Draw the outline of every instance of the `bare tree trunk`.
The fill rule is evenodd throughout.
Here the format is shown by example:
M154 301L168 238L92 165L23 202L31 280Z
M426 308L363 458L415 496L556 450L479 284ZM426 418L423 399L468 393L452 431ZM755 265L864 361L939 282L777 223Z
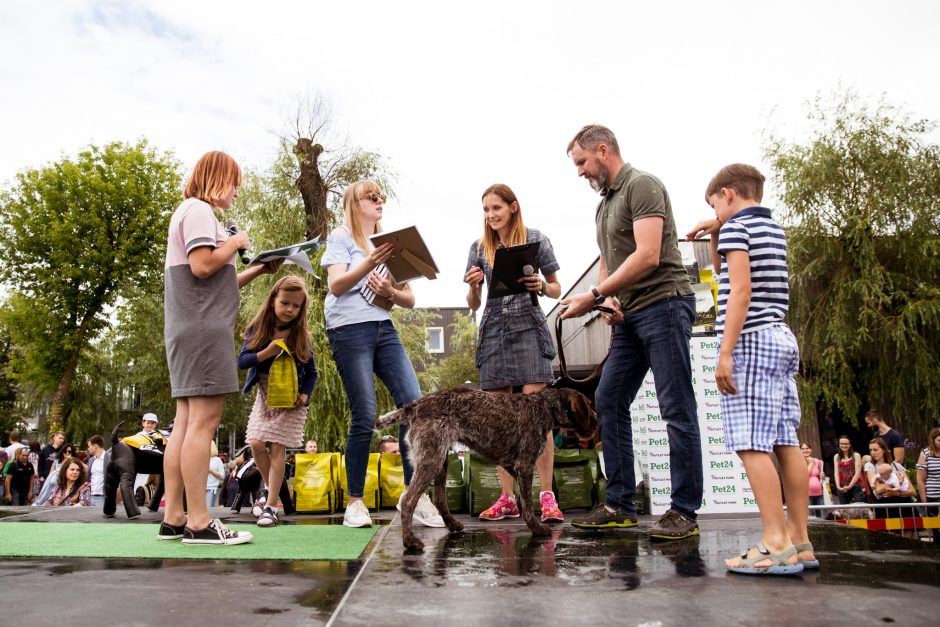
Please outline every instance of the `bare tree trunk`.
M325 240L328 230L327 188L319 170L318 160L324 149L322 145L314 142L308 138L301 137L296 142L293 150L298 159L300 167L300 174L296 182L304 202L306 219L305 226L305 234L307 239L318 237Z
M88 327L92 319L90 317L83 320L79 326L72 349L59 383L51 401L49 421L49 434L66 427L68 414L68 399L72 382L73 382L81 350L83 346Z

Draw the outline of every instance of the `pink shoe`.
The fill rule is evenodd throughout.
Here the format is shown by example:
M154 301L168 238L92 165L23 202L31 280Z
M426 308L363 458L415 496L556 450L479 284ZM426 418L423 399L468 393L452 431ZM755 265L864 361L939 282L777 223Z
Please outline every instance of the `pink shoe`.
M563 522L563 515L552 492L549 491L540 493L541 522Z
M481 520L492 521L501 520L505 518L518 518L520 514L515 498L505 495L501 495L494 505L482 512L479 516Z

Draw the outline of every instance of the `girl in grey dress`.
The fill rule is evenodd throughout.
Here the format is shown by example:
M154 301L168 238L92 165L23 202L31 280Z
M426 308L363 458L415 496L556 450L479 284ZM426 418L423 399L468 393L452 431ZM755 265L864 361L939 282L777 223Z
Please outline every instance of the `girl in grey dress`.
M489 187L482 195L484 222L482 238L471 245L465 278L469 286L466 302L474 312L481 306L482 283L491 281L496 248L539 241L538 264L534 274L523 280L529 293L488 298L480 322L476 362L480 369L480 389L498 393L512 393L514 387L521 387L522 393L533 393L542 389L554 379L550 363L556 354L542 310L531 302L531 293L558 299L562 292L555 273L559 268L549 239L538 231L524 227L520 205L513 191L506 185L496 184ZM554 451L552 432L547 432L546 445L536 464L542 491L540 496L542 522L559 522L564 519L551 489ZM498 468L503 493L495 504L480 514L481 520L497 520L520 515L513 493L513 479L504 469Z
M166 509L158 535L159 540L181 540L188 544L240 544L251 540L251 533L229 531L219 520L210 518L204 496L209 466L210 443L220 422L225 394L239 391L234 352L234 325L239 303L239 289L261 274L274 272L280 263L252 267L237 274L235 264L236 250L249 248L249 240L243 232L229 235L219 222L215 212L231 208L242 182L241 169L229 155L218 151L205 154L197 163L184 189L184 200L172 215L169 226L165 270L165 339L172 395L177 400L174 428L164 455L164 472L166 491ZM183 504L184 488L187 496L185 514Z

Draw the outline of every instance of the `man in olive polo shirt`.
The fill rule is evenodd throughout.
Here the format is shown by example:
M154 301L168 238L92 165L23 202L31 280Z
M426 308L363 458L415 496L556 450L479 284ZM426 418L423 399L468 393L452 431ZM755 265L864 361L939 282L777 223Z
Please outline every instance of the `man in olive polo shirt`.
M671 507L649 531L652 539L677 540L699 534L695 516L703 497L703 475L700 437L692 381L689 345L695 313L695 300L678 247L677 233L669 197L662 183L656 178L623 162L614 133L601 125L582 127L567 148L578 171L602 197L596 212L597 241L601 252L599 283L591 289L561 302L569 307L560 315L564 319L581 316L600 305L604 321L613 326L611 349L594 398L601 427L606 479L605 502L572 525L583 528L631 527L636 525L635 480L630 407L649 368L653 371L661 416L666 421L670 447Z

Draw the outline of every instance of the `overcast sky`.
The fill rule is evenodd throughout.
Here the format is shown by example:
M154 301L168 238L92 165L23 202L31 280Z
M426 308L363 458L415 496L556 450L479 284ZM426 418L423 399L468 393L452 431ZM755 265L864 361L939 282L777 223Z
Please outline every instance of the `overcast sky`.
M940 4L930 1L653 2L325 2L61 1L3 3L0 9L0 183L8 184L16 172L71 155L87 144L146 137L155 147L173 151L188 169L208 149L224 149L248 167L263 168L271 161L285 119L301 96L318 90L330 102L339 136L384 156L399 175L398 198L387 206L384 228L418 224L442 272L438 280L414 283L419 306L465 305L462 275L469 245L482 232L481 192L493 182L507 183L518 195L527 225L542 229L554 244L563 290L567 290L597 254L593 218L597 198L564 153L568 141L582 125L597 121L615 130L626 161L661 178L670 192L680 233L710 213L702 198L706 182L724 164L745 160L767 170L760 157L764 130L795 140L806 132L805 102L847 86L872 99L881 94L919 117L940 120L940 46L937 35Z

